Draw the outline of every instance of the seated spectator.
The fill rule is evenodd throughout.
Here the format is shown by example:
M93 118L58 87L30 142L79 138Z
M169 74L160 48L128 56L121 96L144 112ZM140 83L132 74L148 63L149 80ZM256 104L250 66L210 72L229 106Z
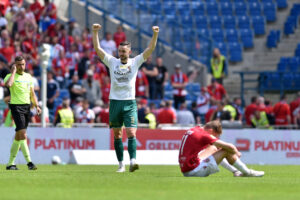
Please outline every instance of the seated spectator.
M178 109L180 104L185 102L185 98L187 94L186 87L188 83L188 79L186 74L182 72L180 64L176 64L175 67L175 72L171 77L171 82L173 89L173 96L174 100L175 108Z
M149 105L150 111L152 113L155 115L156 118L159 112L159 109L157 108L155 103L151 102Z
M236 107L233 107L230 101L228 100L230 99L225 99L224 102L225 106L224 107L224 111L226 111L230 112L231 120L231 121L238 120L238 113L235 108Z
M109 124L109 104L103 104L101 111L99 112L96 118L96 122L99 123L104 123Z
M253 127L256 128L270 128L270 124L269 123L268 118L265 111L260 111L260 109L256 109L258 110L255 110L253 115L251 117L251 122Z
M160 124L175 124L176 122L176 113L172 107L172 101L166 101L165 107L163 109L162 108L158 114L157 118L157 122Z
M141 69L139 70L138 71L138 75L137 73L135 88L136 86L136 97L145 98L145 99L149 98L149 84L146 76Z
M139 123L145 123L145 110L147 106L147 99L140 99L138 102L138 119Z
M77 111L76 116L76 122L79 123L94 123L95 118L95 114L93 110L89 108L89 104L88 100L84 99L86 100L83 101L82 108Z
M221 101L225 98L227 98L227 93L225 89L222 85L217 82L215 78L212 78L211 83L212 84L207 87L209 93L210 93L212 99L217 101Z
M75 102L76 100L76 98L80 97L84 98L86 91L86 90L83 86L79 81L78 75L74 74L72 78L72 81L68 87L70 94L71 102L72 106Z
M257 97L255 96L254 95L251 99L251 104L246 107L245 110L245 117L246 123L247 125L251 125L251 115L253 115L255 110L257 110L258 106L257 108Z
M242 121L243 115L243 111L241 98L239 97L235 97L232 104L231 104L235 109L237 114L235 118L235 120Z
M78 36L80 37L82 33L82 32L77 23L76 24L76 19L74 18L70 18L68 22L68 35L72 36L73 37Z
M104 77L104 81L101 87L102 97L102 99L103 103L109 104L107 103L109 103L109 99L110 87L111 86L110 83L110 79L107 75L107 77Z
M54 101L59 95L59 89L60 91L59 84L53 79L54 73L51 71L50 70L47 74L47 106L49 110L52 110L54 107Z
M225 120L229 121L230 119L232 122L232 118L230 112L226 110L224 110L224 106L225 106L224 102L218 102L217 104L217 108L212 116L211 122L213 120L217 120L221 121Z
M86 78L88 79L83 80L82 83L83 89L84 87L86 91L85 95L85 99L87 99L91 107L94 107L95 102L99 99L101 99L101 89L98 81L94 80L93 77L94 74L92 70L89 69L87 72L88 77Z
M198 111L198 107L196 102L193 102L191 105L191 111L194 117L196 125L197 124L205 124L205 116L204 114L202 119L201 116L199 112Z
M113 38L116 45L116 48L118 48L120 43L126 41L126 34L124 33L122 25L119 25L117 28L117 30L114 34Z
M149 107L146 107L144 111L145 115L145 118L144 123L149 124L149 129L155 129L156 127L156 118L155 116L151 111Z
M281 96L280 102L276 103L273 109L275 118L275 124L278 125L286 125L291 124L291 118L290 107L288 103L287 105L287 97L285 94Z
M187 109L187 105L186 103L182 103L180 106L180 110L178 111L177 112L177 124L184 125L189 125L193 124L193 125L195 124L195 120L192 112Z
M201 120L202 123L205 124L205 115L208 111L210 106L210 94L208 92L206 87L202 87L201 90L201 92L197 98L197 102L196 100L197 105L197 109L199 114L200 114Z
M74 122L74 115L72 110L70 106L70 100L66 98L66 99L63 100L62 107L59 111L58 109L58 113L54 121L54 123L55 127L58 123L62 123L62 127L65 128L72 128L72 126Z

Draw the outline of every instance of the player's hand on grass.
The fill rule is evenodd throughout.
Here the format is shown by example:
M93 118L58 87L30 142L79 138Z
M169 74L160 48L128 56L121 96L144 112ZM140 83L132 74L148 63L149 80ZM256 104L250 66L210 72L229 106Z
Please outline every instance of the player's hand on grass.
M99 24L93 24L92 27L92 31L98 31L103 27Z
M14 63L11 67L11 73L16 73L16 65Z
M152 29L154 33L158 33L159 31L159 27L157 26L153 26Z

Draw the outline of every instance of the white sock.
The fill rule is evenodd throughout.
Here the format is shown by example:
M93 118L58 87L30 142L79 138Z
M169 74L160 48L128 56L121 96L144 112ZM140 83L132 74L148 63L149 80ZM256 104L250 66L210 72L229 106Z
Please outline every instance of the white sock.
M131 160L130 158L130 165L132 165L136 164L136 159L132 158Z
M236 169L236 168L229 164L226 158L225 158L221 161L220 165L229 171L233 173L239 170Z
M244 174L249 174L250 172L250 171L246 165L238 158L237 159L233 165L235 167L241 172Z
M125 166L123 162L124 161L119 161L119 167L121 167Z

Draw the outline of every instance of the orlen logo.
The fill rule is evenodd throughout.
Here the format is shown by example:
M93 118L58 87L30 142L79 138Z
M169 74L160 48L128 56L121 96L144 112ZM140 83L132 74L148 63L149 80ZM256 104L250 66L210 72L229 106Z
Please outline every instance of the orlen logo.
M239 151L249 151L250 149L250 140L248 139L241 139L237 138L235 144L236 142L236 146Z

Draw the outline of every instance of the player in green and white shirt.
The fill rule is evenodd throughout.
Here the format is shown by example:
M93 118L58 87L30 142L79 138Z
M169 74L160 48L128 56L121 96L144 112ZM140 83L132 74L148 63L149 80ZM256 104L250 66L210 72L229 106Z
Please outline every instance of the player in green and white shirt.
M111 86L109 98L110 99L109 120L110 128L112 128L114 133L114 145L119 164L119 168L117 172L125 172L125 166L123 160L122 127L125 126L126 132L128 139L128 150L130 157L130 167L129 171L132 172L140 168L136 162L136 141L137 119L137 108L135 98L135 85L137 73L139 68L142 64L152 53L156 46L159 30L158 26L152 26L153 35L149 45L143 53L133 58L129 58L131 51L131 44L126 41L121 43L118 48L119 59L116 58L108 54L101 48L99 43L98 32L101 28L101 25L97 24L93 24L92 31L93 29L93 44L97 54L110 70L111 82Z
M5 86L9 88L11 97L10 98L10 102L9 106L16 126L15 132L16 130L15 139L11 147L11 152L8 164L6 168L8 170L16 170L18 169L14 163L15 159L20 148L22 151L28 166L28 170L36 170L37 168L31 161L29 150L27 143L27 138L26 131L28 124L30 120L30 106L31 102L36 108L39 115L41 112L41 110L38 106L37 98L34 91L33 80L30 74L25 72L25 59L21 56L17 56L15 59L15 63L11 69L11 73L6 76L4 80Z

